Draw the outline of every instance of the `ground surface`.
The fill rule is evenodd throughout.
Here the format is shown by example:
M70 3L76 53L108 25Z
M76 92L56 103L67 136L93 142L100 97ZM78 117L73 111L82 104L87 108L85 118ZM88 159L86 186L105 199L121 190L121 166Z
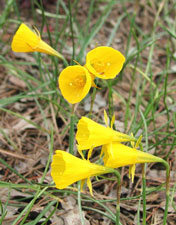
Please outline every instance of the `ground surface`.
M64 55L70 64L72 62L73 44L69 21L69 10L68 1L43 1L45 13L42 17L40 5L31 5L30 1L24 0L15 5L15 1L2 1L0 25L0 46L1 50L0 57L0 168L1 223L5 225L12 224L81 224L78 206L76 189L72 188L60 192L54 188L47 188L42 194L38 184L44 177L44 184L52 183L49 166L45 171L49 156L57 149L68 150L69 128L69 117L70 107L61 96L57 84L57 78L64 65L53 58L43 54L31 53L15 53L11 51L10 45L12 37L21 21L31 25L35 25L42 33L42 38L49 43L52 39L52 46ZM111 84L112 88L113 110L116 116L115 126L118 131L129 133L133 132L137 138L142 133L144 149L168 161L171 167L170 184L171 188L168 221L168 225L174 225L176 221L176 199L175 195L176 181L176 93L176 29L175 16L176 4L172 1L112 1L72 1L72 6L74 41L74 59L83 65L85 61L85 55L91 49L100 45L108 45L122 52L126 57L126 63L122 72ZM110 209L115 214L116 180L103 179L99 182L93 179L94 198L90 197L87 188L82 197L82 206L86 224L114 224L114 218L106 209ZM163 166L159 164L148 164L147 171L147 224L162 224L165 201L164 185L165 179L165 171ZM143 224L137 220L142 217L142 207L139 203L141 190L141 166L137 165L134 183L132 184L128 177L128 167L120 169L123 179L121 197L121 224ZM105 81L100 81L93 110L93 119L103 124L103 112L105 108L109 112L109 90ZM77 121L83 115L87 115L89 111L90 95L76 107ZM25 209L29 213L26 220L21 212ZM98 157L94 152L93 161L97 161ZM57 206L57 197L63 199ZM47 36L50 31L51 37Z

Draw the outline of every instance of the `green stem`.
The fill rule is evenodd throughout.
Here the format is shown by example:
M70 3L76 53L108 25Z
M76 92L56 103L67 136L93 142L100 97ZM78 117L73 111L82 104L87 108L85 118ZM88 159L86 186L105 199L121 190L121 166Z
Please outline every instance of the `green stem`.
M146 225L146 176L145 178L146 170L146 164L142 164L142 191L143 205L143 225Z
M113 108L113 97L112 93L113 95L112 85L112 81L110 80L108 81L107 81L109 93L108 92L108 97L109 111L109 115L110 121L112 119L113 111L114 111Z
M85 225L84 217L82 209L81 200L81 183L79 180L78 185L78 193L77 191L78 205L79 211L81 222L82 225Z
M146 175L146 163L145 163L141 165L142 167L142 191L143 207L143 225L146 225L146 178L145 173ZM147 134L147 130L145 118L144 117L142 113L141 115L144 121L144 124L146 132ZM148 148L148 138L146 135L146 148ZM140 146L140 150L143 151L144 151L142 144L141 142L139 145Z
M93 88L93 91L91 97L90 111L89 116L90 114L90 119L92 116L93 106L95 101L96 93L97 93L96 88Z
M74 109L74 105L72 105L72 111L70 117L70 125L69 140L69 153L73 155L74 155L74 147L73 149L74 145L74 116L75 118Z
M117 178L117 182L118 186L117 187L117 198L116 213L116 223L114 224L119 225L120 225L120 199L121 185L121 177L118 171L116 170L114 170L114 174L115 174Z
M49 154L45 169L42 176L40 183L42 184L44 181L46 175L48 171L48 169L50 165L51 160L52 161L51 157L52 159L53 147L54 143L53 126L51 126L51 134L50 141Z
M75 57L75 46L74 39L73 24L72 9L72 7L71 0L69 0L69 12L70 26L71 35L72 43L73 50L72 53L72 57L71 64L73 64L73 60Z
M164 160L163 161L164 166L165 164L166 170L166 199L165 208L163 221L163 225L166 225L168 212L169 202L169 192L170 186L169 188L170 178L170 168L168 163Z

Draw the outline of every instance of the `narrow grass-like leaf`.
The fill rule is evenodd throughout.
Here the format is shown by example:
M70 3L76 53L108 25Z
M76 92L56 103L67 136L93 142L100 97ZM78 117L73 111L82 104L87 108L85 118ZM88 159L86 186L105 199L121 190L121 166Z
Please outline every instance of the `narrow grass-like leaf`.
M0 107L0 111L1 110L10 114L19 118L23 119L24 120L35 127L37 129L38 129L43 132L49 133L49 131L43 128L37 124L32 121L27 119L23 116L20 114L4 108Z
M43 193L48 188L46 187L41 190L40 190L39 186L38 189L35 195L34 196L34 197L31 201L22 211L14 221L12 224L12 225L16 225L17 222L22 219L22 222L21 220L20 225L23 225L26 220L26 219L28 216L30 212L30 211L34 204L38 197L39 198ZM24 213L25 215L23 218Z
M38 222L42 223L40 221L45 214L49 211L50 211L54 204L55 205L56 204L57 206L56 202L57 203L56 201L51 201L40 213L33 221L26 223L24 224L27 225L34 225L38 223ZM45 222L46 225L46 219L43 223ZM47 222L49 220L47 217Z
M83 57L85 50L90 42L101 28L108 16L111 11L113 6L116 2L115 0L111 0L107 5L104 11L97 21L96 22L96 23L92 29L89 35L85 38L80 50L79 54L78 54L76 59L79 61L81 61L82 56Z
M22 175L16 170L13 168L5 161L1 158L0 157L0 162L8 168L11 172L15 174L23 180L27 182L29 184L31 184L31 182Z

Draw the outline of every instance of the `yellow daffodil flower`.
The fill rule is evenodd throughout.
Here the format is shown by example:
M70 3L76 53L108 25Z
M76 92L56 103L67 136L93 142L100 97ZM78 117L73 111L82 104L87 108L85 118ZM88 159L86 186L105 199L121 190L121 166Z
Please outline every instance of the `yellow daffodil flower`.
M132 181L134 180L135 166L136 163L158 162L163 162L163 159L160 158L153 155L136 149L137 148L132 148L125 145L117 142L113 142L103 146L102 149L103 154L104 152L104 159L103 157L104 164L105 166L113 168L116 168L129 165L133 165L130 168L130 176L132 177Z
M36 33L31 30L23 23L22 23L18 29L16 33L13 38L12 42L11 47L14 52L39 52L44 53L55 56L62 58L64 57L60 54L45 42L41 40L40 34L38 30L35 28Z
M76 182L80 180L81 180L82 183L81 185L82 187L84 183L87 179L87 184L91 194L92 196L92 185L90 179L90 177L94 176L113 172L112 168L110 168L92 163L88 160L82 159L76 157L71 154L61 150L56 150L56 152L54 156L53 157L53 161L51 165L51 175L56 185L56 188L61 189L63 189Z
M108 127L107 121L107 115L105 112L105 122L107 126L107 127L105 127L99 124L88 118L84 117L81 118L78 123L77 128L76 139L78 143L78 150L84 150L97 147L103 145L107 144L114 141L118 142L135 141L135 138L131 136L116 131L112 129L113 123L115 119L115 117L114 116L111 122L111 127Z
M121 70L125 61L125 57L120 52L116 50L111 47L103 46L99 46L101 47L94 48L93 50L89 51L86 57L86 67L89 71L91 73L97 77L101 78L102 79L111 79L116 77L116 76Z
M67 67L60 73L58 81L59 85L59 87L63 96L69 103L74 104L80 102L88 93L91 87L92 81L91 76L88 71L87 69L82 66L78 65L73 65L75 66L69 66Z

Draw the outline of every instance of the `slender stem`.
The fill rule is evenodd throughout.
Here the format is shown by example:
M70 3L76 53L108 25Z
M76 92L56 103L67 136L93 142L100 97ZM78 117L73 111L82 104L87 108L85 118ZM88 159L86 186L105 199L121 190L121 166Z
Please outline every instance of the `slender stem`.
M64 58L60 58L63 60L64 64L64 66L68 66L69 65L66 59L63 57Z
M93 91L91 97L90 111L89 116L90 114L90 119L92 116L93 107L95 100L96 94L97 92L95 87L94 86Z
M45 171L44 169L43 175L40 182L42 184L44 181L46 174L47 174L50 163L52 161L51 157L52 158L53 149L54 139L53 130L53 126L51 126L51 131L50 142L49 153L48 160L46 164Z
M120 199L121 185L121 177L118 171L116 170L114 170L114 174L116 175L117 179L118 186L117 187L117 198L116 213L116 225L120 225Z
M107 81L109 93L108 94L108 99L109 109L109 113L110 121L112 119L113 111L113 98L112 93L113 95L112 86L112 81L110 80L108 81Z
M71 64L73 64L73 60L75 56L75 46L74 39L73 24L72 9L72 7L71 0L69 0L69 12L70 26L71 35L72 43L73 50L72 53L72 57Z
M142 191L143 205L143 225L146 225L146 176L145 178L146 170L146 164L142 164Z
M164 166L165 164L166 170L166 199L165 208L163 221L163 225L166 225L168 212L169 202L169 192L170 186L169 188L170 184L169 186L170 182L170 168L168 163L164 160L163 161Z
M84 217L82 209L81 200L81 183L79 180L78 185L78 193L77 191L78 205L79 211L81 222L82 225L85 225Z
M73 149L74 145L74 116L75 118L74 109L74 105L72 105L72 111L70 117L70 124L69 139L69 152L70 154L74 154L74 147Z
M146 175L145 177L146 171L146 163L145 163L141 165L142 167L142 191L143 207L143 225L146 225ZM143 151L144 151L144 150L141 142L139 145L140 146L140 150ZM148 139L146 135L146 148L148 148ZM146 123L144 123L145 127L145 129L147 129L146 124ZM143 118L144 120L145 118L143 116L143 114L141 114ZM145 122L145 120L143 121Z

